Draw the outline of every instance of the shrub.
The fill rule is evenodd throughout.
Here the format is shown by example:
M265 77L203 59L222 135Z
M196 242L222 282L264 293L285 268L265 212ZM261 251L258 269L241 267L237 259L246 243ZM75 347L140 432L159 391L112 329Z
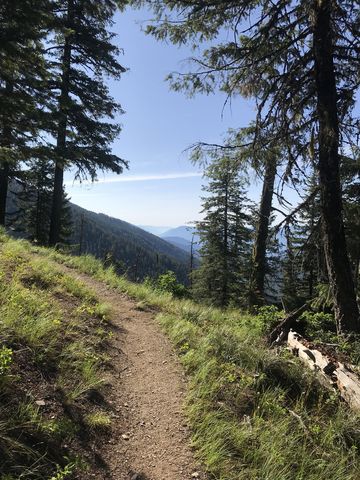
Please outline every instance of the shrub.
M176 276L174 272L170 270L165 273L159 276L156 283L156 288L162 291L171 293L174 296L180 298L186 296L187 292L186 287L182 284L178 282Z
M3 346L0 350L0 377L5 376L9 370L12 362L13 352L12 350Z
M265 306L257 307L257 317L260 321L263 326L263 332L270 332L279 322L284 316L284 312L274 305L269 305Z
M305 335L309 337L314 340L326 341L327 340L332 340L332 338L336 333L336 326L334 318L332 314L325 313L321 312L315 312L306 311L301 315L300 320L304 320L306 325L305 330Z

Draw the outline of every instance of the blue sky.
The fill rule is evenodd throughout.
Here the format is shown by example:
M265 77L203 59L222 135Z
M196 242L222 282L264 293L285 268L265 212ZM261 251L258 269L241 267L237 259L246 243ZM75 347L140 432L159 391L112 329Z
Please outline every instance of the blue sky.
M223 110L225 96L221 94L209 96L200 96L190 99L181 93L171 91L164 80L169 71L185 70L184 61L193 54L187 47L178 48L170 44L160 43L141 32L141 25L152 16L148 11L130 11L116 15L113 31L118 35L117 42L124 52L121 62L130 70L123 75L121 81L109 83L111 94L120 102L126 113L119 120L123 126L123 130L113 149L116 154L129 161L130 170L115 178L112 174L99 175L99 182L93 185L72 184L71 176L67 175L66 188L74 203L97 212L102 212L137 225L161 225L174 226L181 225L199 218L202 179L200 170L191 164L184 149L198 141L220 142L228 128L245 126L254 115L254 111L250 103L238 98Z

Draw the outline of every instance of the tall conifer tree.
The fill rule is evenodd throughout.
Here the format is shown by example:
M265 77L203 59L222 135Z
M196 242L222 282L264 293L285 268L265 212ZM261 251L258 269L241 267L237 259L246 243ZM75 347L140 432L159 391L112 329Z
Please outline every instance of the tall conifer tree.
M47 74L43 57L42 41L46 31L45 27L49 12L49 2L45 0L2 0L0 4L0 224L5 226L5 217L9 178L13 176L21 161L25 161L31 156L30 152L36 145L37 133L39 126L39 107L43 104L44 88L44 82Z
M244 179L239 176L239 172L233 159L226 156L213 160L204 174L209 183L203 189L206 195L203 199L203 207L204 219L197 224L201 245L201 265L194 273L194 289L198 296L216 305L224 307L231 303L238 304L246 302L246 293L248 289L250 258L250 236L248 206L249 202L246 197L244 186Z
M52 107L52 129L56 142L54 150L55 168L54 187L49 242L53 246L59 241L61 226L61 210L63 190L63 177L65 168L75 167L76 175L81 178L89 176L94 181L98 170L108 170L120 174L127 163L111 152L111 143L120 133L120 126L113 121L116 114L121 112L121 108L110 95L105 82L105 76L118 80L124 69L117 60L120 50L114 43L114 35L108 31L112 24L112 18L116 10L117 2L110 0L99 1L93 0L68 0L55 2L54 28L56 33L50 50L53 70L56 99Z
M14 211L8 214L9 219L8 222L11 228L20 235L42 245L47 245L49 236L52 197L54 181L54 170L52 164L46 159L36 159L29 162L27 171L22 172L21 182L14 182L11 184L14 188L12 190L14 201ZM72 223L71 209L65 192L63 192L61 210L61 219L60 242L66 242L71 233Z
M210 92L219 87L229 95L239 94L254 97L257 102L257 132L265 129L272 133L270 140L272 144L279 142L287 146L288 157L287 180L302 161L306 164L310 158L308 151L313 150L317 165L321 195L321 208L323 236L329 280L333 294L338 331L360 331L360 318L347 249L342 212L342 200L340 176L340 151L344 138L348 142L356 142L359 120L353 114L359 88L360 6L357 1L314 0L309 2L280 0L276 2L269 0L261 2L237 1L155 0L151 3L157 15L157 23L147 30L161 40L168 39L177 44L193 41L197 45L204 41L213 43L194 61L195 69L190 73L172 77L174 88L184 88L191 92ZM224 36L224 30L230 34Z

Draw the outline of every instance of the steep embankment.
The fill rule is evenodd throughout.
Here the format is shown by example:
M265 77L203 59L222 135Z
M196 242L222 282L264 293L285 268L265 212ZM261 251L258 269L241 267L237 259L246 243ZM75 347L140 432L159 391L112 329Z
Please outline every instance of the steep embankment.
M285 352L268 350L262 339L263 319L241 315L235 311L223 312L197 305L187 300L176 300L168 294L130 283L91 257L68 257L2 236L0 243L2 348L0 355L0 472L3 478L63 479L70 478L180 480L205 476L196 468L189 443L187 422L190 426L195 452L213 478L224 480L264 479L270 480L357 480L360 475L360 445L359 416L349 411L336 396L323 391L314 376L304 371L300 363ZM187 383L167 339L159 330L158 321L172 339L188 377ZM187 421L180 409L187 390Z
M98 399L98 390L103 384L103 369L106 359L105 352L109 344L110 328L108 324L110 307L99 300L94 291L64 272L45 256L39 257L28 243L12 240L1 234L0 239L0 409L0 475L2 479L63 479L82 469L86 462L91 470L96 468L93 450L98 441L97 431L106 431L111 421L110 414Z

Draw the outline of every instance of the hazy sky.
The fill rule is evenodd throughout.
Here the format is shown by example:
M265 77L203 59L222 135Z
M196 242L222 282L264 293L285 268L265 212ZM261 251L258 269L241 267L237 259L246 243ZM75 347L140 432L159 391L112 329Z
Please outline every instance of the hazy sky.
M198 141L219 142L228 129L247 125L254 114L251 104L240 99L235 100L223 110L225 98L221 93L211 96L198 96L189 100L184 94L171 91L164 79L170 71L185 69L184 61L193 54L187 47L177 48L170 44L160 43L141 32L141 24L152 16L148 11L129 11L117 15L113 31L117 33L117 42L125 52L120 61L130 70L123 75L120 82L110 82L111 93L121 104L126 113L119 119L124 128L119 139L114 145L114 153L129 161L130 169L120 176L100 175L96 185L72 185L71 177L67 176L67 190L73 202L88 209L107 214L138 225L158 225L177 226L199 218L202 177L200 171L189 162L188 154L183 151L190 145Z

